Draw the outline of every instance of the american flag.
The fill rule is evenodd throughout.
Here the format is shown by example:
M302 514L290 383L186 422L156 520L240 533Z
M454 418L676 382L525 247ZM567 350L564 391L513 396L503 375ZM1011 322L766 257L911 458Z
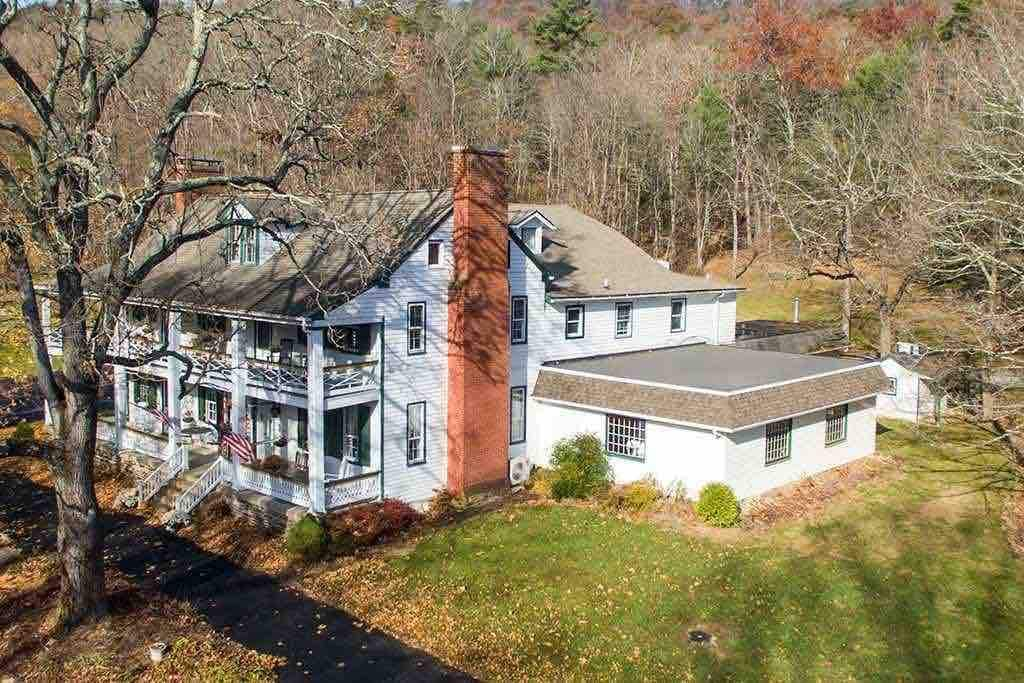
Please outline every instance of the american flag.
M255 452L252 444L249 439L240 433L232 432L222 436L222 442L229 452L236 455L242 460L246 462L250 462L255 459Z

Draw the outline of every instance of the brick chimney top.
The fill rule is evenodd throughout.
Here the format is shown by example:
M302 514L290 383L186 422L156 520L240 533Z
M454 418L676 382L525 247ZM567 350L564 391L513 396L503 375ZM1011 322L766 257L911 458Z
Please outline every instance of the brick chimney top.
M219 160L195 157L179 157L175 160L171 176L178 181L193 178L220 175L224 174L224 163ZM174 195L175 210L178 215L183 215L198 194L215 194L219 188L212 187L189 192L181 192Z
M506 151L495 146L480 147L465 145L453 145L450 149L450 153L455 154L460 154L467 153L488 156L507 156Z

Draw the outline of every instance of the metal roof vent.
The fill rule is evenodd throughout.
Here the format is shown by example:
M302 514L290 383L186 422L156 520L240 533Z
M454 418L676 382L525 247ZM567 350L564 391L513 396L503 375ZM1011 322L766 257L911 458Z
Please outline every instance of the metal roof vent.
M610 288L610 284L609 279L605 278L602 283L602 287L605 289L609 289Z

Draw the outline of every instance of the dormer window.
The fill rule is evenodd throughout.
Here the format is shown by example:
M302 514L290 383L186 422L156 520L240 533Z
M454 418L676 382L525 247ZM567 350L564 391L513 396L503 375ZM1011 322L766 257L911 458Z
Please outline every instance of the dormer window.
M239 256L241 264L258 265L260 252L260 232L255 226L244 226L240 232L238 243Z

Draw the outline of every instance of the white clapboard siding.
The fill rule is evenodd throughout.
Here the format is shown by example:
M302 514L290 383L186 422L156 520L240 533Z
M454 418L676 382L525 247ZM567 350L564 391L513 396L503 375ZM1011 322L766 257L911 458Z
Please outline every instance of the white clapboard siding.
M428 268L426 240L398 268L390 279L390 287L371 289L330 313L326 320L331 324L360 324L385 322L384 367L384 438L382 452L382 472L385 497L397 498L420 504L446 485L447 434L446 429L447 392L447 316L448 286L451 276L451 240L452 226L450 218L436 229L428 239L443 241L445 267ZM426 464L408 466L406 462L406 410L408 403L426 402ZM409 356L407 352L407 305L412 302L424 302L426 306L426 354ZM379 429L378 416L375 412L374 432Z
M825 446L825 412L819 411L793 418L791 458L785 461L765 466L765 426L759 426L728 435L729 442L726 455L726 480L740 498L750 497L811 475L831 469L871 454L875 451L875 398L869 398L849 404L847 437L845 441L831 446Z

